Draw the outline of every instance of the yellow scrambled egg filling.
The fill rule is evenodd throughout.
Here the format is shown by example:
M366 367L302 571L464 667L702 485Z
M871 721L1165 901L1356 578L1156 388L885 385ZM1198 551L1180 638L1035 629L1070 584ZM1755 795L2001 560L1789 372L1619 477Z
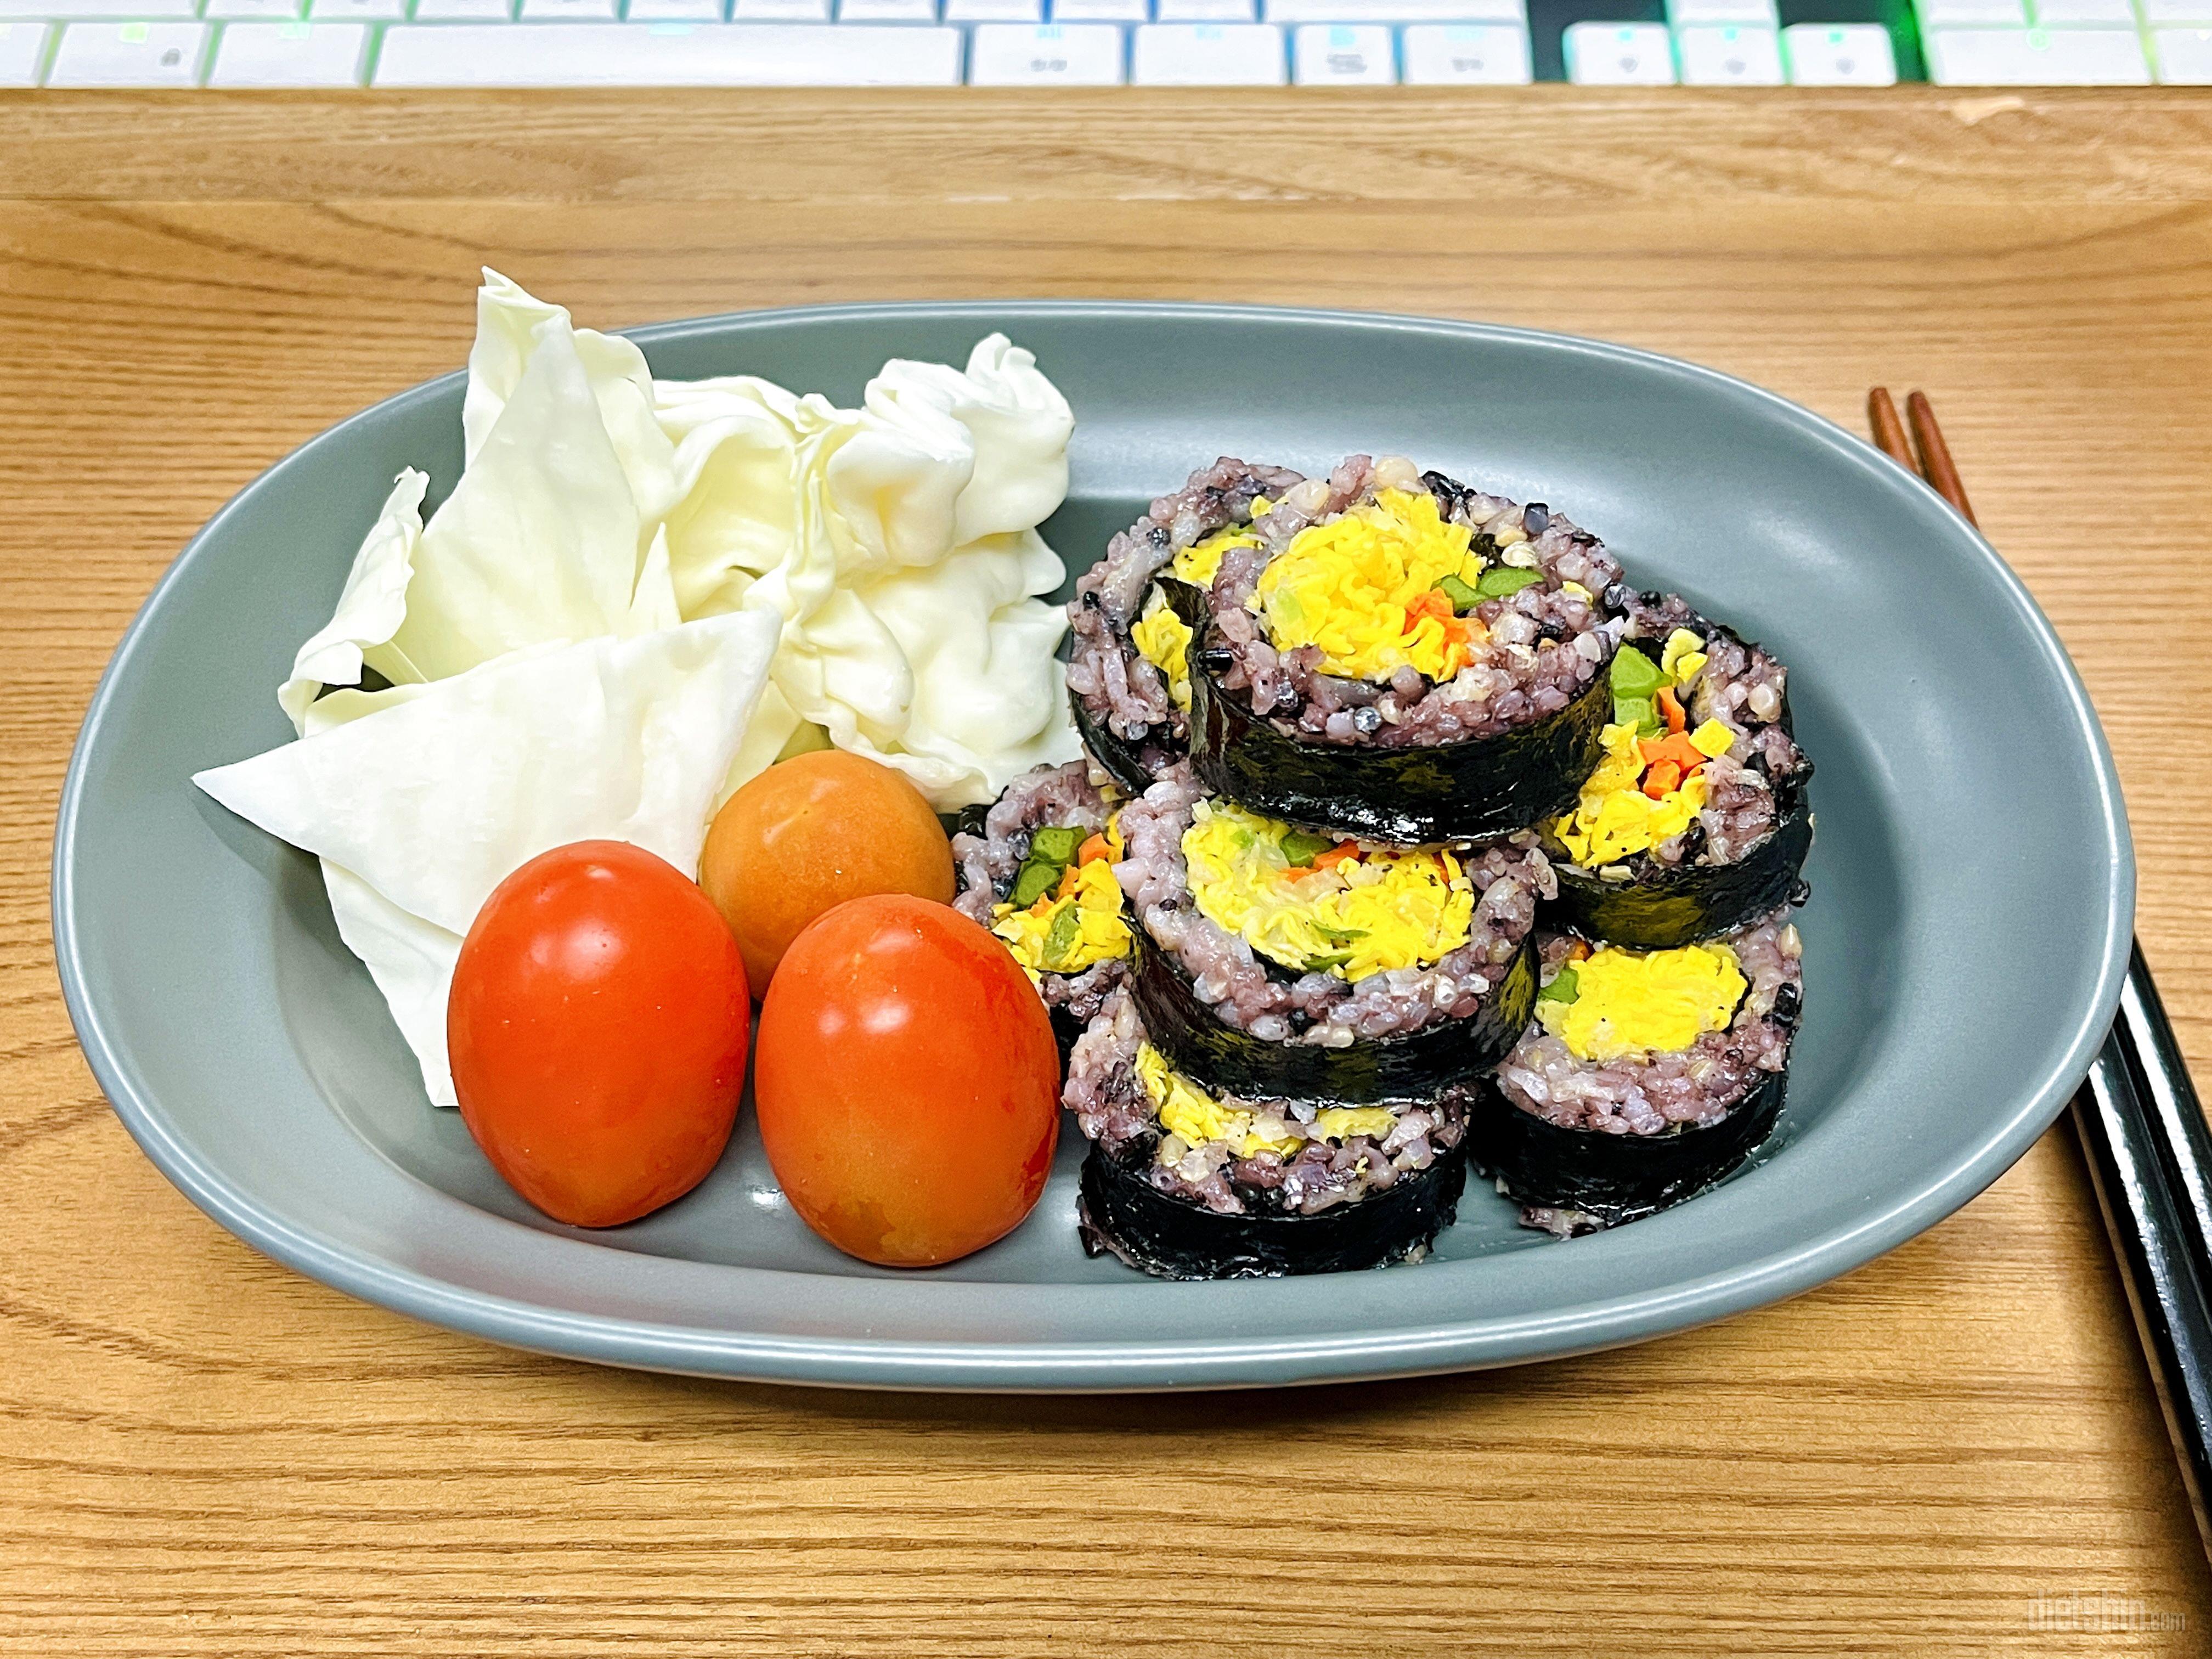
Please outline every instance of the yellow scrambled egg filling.
M1655 799L1642 792L1644 766L1636 727L1608 724L1601 734L1605 757L1582 788L1575 812L1554 822L1554 832L1577 865L1592 868L1627 858L1686 830L1704 808L1708 787L1702 771L1692 774L1674 788Z
M1571 998L1540 1000L1535 1009L1540 1023L1579 1059L1595 1061L1687 1048L1705 1032L1726 1030L1747 987L1735 956L1726 945L1697 945L1644 954L1607 946L1570 967L1576 977Z
M1709 787L1702 769L1675 766L1680 781L1654 795L1645 787L1649 761L1638 730L1632 726L1608 723L1601 733L1604 757L1581 789L1575 811L1553 821L1552 830L1576 864L1589 869L1612 864L1646 850L1686 830L1704 809ZM1679 628L1664 642L1660 666L1672 686L1689 686L1709 659L1698 635ZM1711 718L1686 735L1689 747L1709 760L1728 752L1735 735L1724 722Z
M1222 1141L1239 1158L1269 1150L1285 1158L1295 1154L1309 1137L1339 1142L1362 1134L1380 1141L1395 1127L1392 1113L1382 1108L1328 1108L1319 1112L1311 1126L1221 1103L1174 1069L1150 1042L1140 1042L1135 1064L1139 1079L1155 1105L1164 1132L1194 1147Z
M1193 635L1158 587L1149 589L1141 616L1131 629L1132 641L1140 655L1160 670L1176 706L1187 713L1191 706L1187 652ZM1232 526L1216 532L1176 555L1170 569L1176 578L1198 586L1211 586L1224 554L1234 548L1258 546L1258 535L1248 526ZM1263 516L1273 506L1263 497L1254 501L1254 517Z
M1300 531L1261 573L1251 605L1268 623L1273 642L1279 651L1317 644L1323 671L1343 677L1382 681L1408 664L1431 680L1449 679L1466 663L1469 645L1482 636L1471 617L1448 621L1431 606L1408 626L1408 609L1449 575L1473 586L1482 572L1481 559L1471 550L1471 530L1443 520L1433 495L1384 489L1371 503Z
M1074 975L1100 963L1128 956L1134 942L1123 915L1121 891L1113 871L1121 849L1117 826L1107 832L1112 855L1072 866L1056 892L1048 894L1027 909L1017 910L1009 903L997 906L992 932L1004 940L1033 981L1043 972Z
M1701 637L1687 629L1676 629L1671 632L1663 645L1661 660L1662 670L1674 684L1686 684L1692 681L1709 659Z
M1194 635L1157 586L1150 590L1142 615L1131 629L1131 640L1141 655L1159 668L1167 684L1170 698L1177 708L1188 713L1191 701L1187 650Z
M1324 970L1351 982L1381 969L1429 964L1468 942L1477 894L1455 857L1446 849L1373 848L1340 843L1311 862L1294 864L1284 848L1291 827L1223 803L1200 801L1182 842L1192 894L1202 914L1273 961L1299 971Z
M1250 525L1232 525L1213 532L1176 555L1170 568L1174 576L1200 588L1212 586L1224 556L1234 548L1258 546L1259 537ZM1273 505L1262 496L1253 501L1252 514L1255 520L1265 516Z

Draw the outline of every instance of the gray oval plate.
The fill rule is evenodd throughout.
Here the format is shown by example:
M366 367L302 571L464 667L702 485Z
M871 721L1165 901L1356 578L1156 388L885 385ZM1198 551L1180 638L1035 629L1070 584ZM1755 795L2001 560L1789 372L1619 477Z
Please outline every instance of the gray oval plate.
M317 1279L421 1318L531 1349L668 1370L834 1384L939 1389L1099 1389L1286 1383L1502 1364L1646 1339L1777 1300L1847 1271L1942 1218L2007 1169L2061 1109L2114 1010L2131 925L2133 867L2116 779L2094 714L2051 629L2002 562L1917 480L1826 421L1716 373L1620 348L1514 330L1384 317L1168 306L1039 303L855 307L728 316L638 332L660 374L757 374L848 401L889 356L959 360L981 333L1002 328L1034 349L1079 413L1071 497L1047 533L1078 569L1152 496L1224 452L1317 469L1351 451L1398 452L1506 495L1554 503L1613 544L1640 584L1680 589L1790 662L1799 732L1819 765L1803 1025L1782 1129L1753 1168L1680 1209L1612 1233L1561 1244L1517 1228L1511 1207L1477 1184L1428 1263L1321 1280L1159 1284L1081 1254L1072 1220L1079 1139L1070 1133L1041 1207L1010 1239L947 1269L900 1274L848 1261L811 1236L783 1204L747 1121L715 1176L679 1204L629 1228L589 1235L538 1218L491 1175L454 1114L432 1110L368 977L337 941L313 861L231 817L190 786L189 775L288 738L273 694L297 644L326 618L354 549L401 465L423 465L448 489L459 469L461 376L393 397L303 447L230 501L183 553L124 639L87 716L58 821L53 903L59 969L82 1046L119 1116L166 1175L226 1228Z

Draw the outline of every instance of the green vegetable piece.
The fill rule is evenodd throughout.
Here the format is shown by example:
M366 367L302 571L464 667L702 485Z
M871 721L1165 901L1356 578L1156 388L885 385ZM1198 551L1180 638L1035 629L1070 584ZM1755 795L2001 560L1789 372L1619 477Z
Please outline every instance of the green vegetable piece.
M1334 838L1295 829L1286 831L1280 842L1281 850L1291 866L1309 865L1314 858L1336 844Z
M1615 697L1613 707L1613 724L1635 726L1642 735L1656 735L1662 727L1650 697Z
M1081 830L1076 827L1048 826L1037 829L1033 834L1029 855L1030 860L1064 866L1073 859L1084 837Z
M1610 684L1615 697L1649 697L1669 683L1669 678L1657 664L1633 646L1623 646L1613 656L1610 671Z
M1323 972L1345 965L1352 958L1349 952L1315 956L1309 958L1304 964L1304 972Z
M1476 594L1484 599L1509 597L1543 580L1537 570L1500 564L1484 570L1475 584Z
M1358 928L1338 928L1316 921L1314 925L1316 932L1334 945L1345 945L1368 936L1369 930Z
M1446 574L1436 585L1437 590L1442 592L1450 602L1456 615L1465 615L1480 603L1482 596L1479 588L1469 585L1456 575Z
M1018 910L1029 908L1041 897L1058 884L1065 866L1031 860L1020 866L1008 901Z
M1072 902L1061 908L1054 915L1043 946L1042 958L1047 967L1057 969L1067 965L1069 954L1079 941L1080 923L1079 907Z
M1562 968L1552 981L1538 992L1537 1001L1572 1002L1577 995L1578 975L1571 965Z

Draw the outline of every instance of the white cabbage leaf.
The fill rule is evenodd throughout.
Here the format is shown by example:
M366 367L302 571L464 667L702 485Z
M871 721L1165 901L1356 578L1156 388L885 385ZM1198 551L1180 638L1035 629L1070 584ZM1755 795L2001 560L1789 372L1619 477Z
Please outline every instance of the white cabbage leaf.
M609 636L513 653L263 755L198 775L194 781L231 811L321 858L343 937L368 964L419 1060L433 1102L453 1103L444 1051L444 1010L454 952L485 898L514 869L544 850L599 837L634 842L693 874L714 798L744 737L777 641L774 618L741 611L629 639Z

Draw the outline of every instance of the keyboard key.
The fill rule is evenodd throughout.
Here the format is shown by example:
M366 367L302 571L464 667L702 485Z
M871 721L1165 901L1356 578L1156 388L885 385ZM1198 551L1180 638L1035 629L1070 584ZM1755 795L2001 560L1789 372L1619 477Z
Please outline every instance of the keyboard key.
M1893 43L1887 29L1881 25L1807 23L1790 26L1781 32L1790 80L1794 84L1824 86L1889 86L1897 81Z
M2003 29L1954 29L1931 31L1924 37L1931 82L1948 86L2038 86L2146 84L2150 78L2140 37L2132 31L2072 28L2056 31Z
M371 22L404 21L407 15L407 0L310 0L309 16L319 21Z
M945 0L944 18L946 23L976 23L988 21L1039 23L1043 19L1043 0Z
M1124 49L1121 29L1110 24L1052 24L1045 25L983 24L975 29L970 47L969 82L975 85L1109 86L1123 82Z
M2130 0L2031 0L2036 23L2039 26L2060 25L2066 26L2086 25L2133 28L2136 22Z
M16 21L0 24L0 87L23 88L36 86L45 55L50 27L43 22Z
M1135 29L1131 79L1137 84L1200 85L1285 85L1287 73L1284 35L1273 27L1254 24L1153 24Z
M1763 25L1773 28L1778 22L1774 0L1667 0L1668 21L1677 30L1693 26L1734 24Z
M1569 25L1564 34L1565 54L1571 80L1582 85L1671 85L1676 82L1672 42L1668 29L1660 24L1584 21Z
M2024 27L2027 21L2023 0L1915 0L1923 37L1927 30L1943 27Z
M2212 85L2212 28L2194 30L2166 28L2155 31L2152 36L2160 82L2170 84ZM0 83L4 83L4 76L0 76Z
M489 87L743 85L757 86L958 85L963 38L958 29L862 25L611 24L396 26L386 32L374 76L376 86Z
M1777 32L1770 27L1723 25L1683 27L1675 32L1683 85L1780 85L1784 80Z
M620 20L620 0L520 0L519 17L526 22L610 22ZM324 0L313 0L313 3L319 9ZM375 0L362 0L362 3L373 3Z
M831 0L733 0L730 13L733 21L747 22L785 21L827 23L831 21Z
M0 20L28 18L40 21L79 19L114 19L130 21L191 19L197 15L198 0L0 0Z
M1359 85L1389 85L1397 82L1395 53L1390 29L1381 25L1305 25L1296 29L1293 45L1293 76L1297 84Z
M1416 25L1403 30L1403 78L1407 84L1526 84L1532 80L1531 52L1526 28L1517 25L1476 24L1469 25Z
M1286 24L1323 23L1405 23L1498 21L1526 25L1525 0L1265 0L1264 15L1267 21Z
M236 22L223 29L207 82L211 87L271 88L341 87L360 85L365 70L368 27L362 24L292 22Z
M512 17L514 0L416 0L414 16L416 21L506 21Z
M1149 0L1052 0L1052 16L1055 22L1090 21L1093 22L1142 23L1149 21Z
M2212 0L2139 0L2145 20L2154 25L2173 23L2212 26Z
M198 84L211 30L201 23L133 21L123 23L73 23L64 28L46 84L56 88L189 88Z
M1253 21L1256 15L1254 0L1157 0L1157 16L1161 22L1197 23L1201 22L1239 23Z
M208 0L203 15L209 21L264 20L268 21L297 21L304 11L304 0Z
M936 0L839 0L838 18L842 22L933 23L937 21ZM630 16L635 19L639 16L638 0L631 0Z

